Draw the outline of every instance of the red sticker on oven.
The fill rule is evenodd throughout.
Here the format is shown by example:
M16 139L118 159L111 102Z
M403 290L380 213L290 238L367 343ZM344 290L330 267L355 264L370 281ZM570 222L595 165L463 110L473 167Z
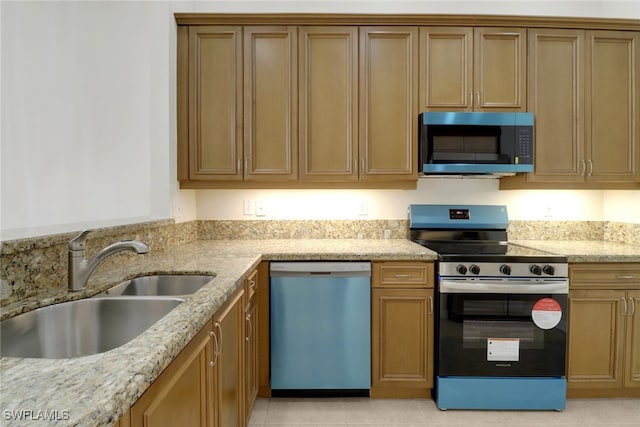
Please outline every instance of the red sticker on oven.
M539 328L547 330L547 329L551 329L558 325L562 317L562 310L560 304L555 300L551 298L542 298L535 303L532 309L532 317L533 321Z

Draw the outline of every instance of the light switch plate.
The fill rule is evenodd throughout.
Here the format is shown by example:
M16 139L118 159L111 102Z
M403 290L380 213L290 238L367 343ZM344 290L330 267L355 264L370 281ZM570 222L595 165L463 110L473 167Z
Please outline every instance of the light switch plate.
M255 201L253 200L244 200L244 206L243 211L244 215L248 216L256 214L255 213Z
M358 207L359 213L360 216L364 216L368 215L368 205L366 200L361 200Z

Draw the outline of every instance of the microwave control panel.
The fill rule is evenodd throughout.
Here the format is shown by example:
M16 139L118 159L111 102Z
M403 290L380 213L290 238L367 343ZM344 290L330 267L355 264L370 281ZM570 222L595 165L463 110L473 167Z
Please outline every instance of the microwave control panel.
M533 127L527 126L518 126L516 128L514 158L517 159L515 163L525 163L529 164L533 163Z

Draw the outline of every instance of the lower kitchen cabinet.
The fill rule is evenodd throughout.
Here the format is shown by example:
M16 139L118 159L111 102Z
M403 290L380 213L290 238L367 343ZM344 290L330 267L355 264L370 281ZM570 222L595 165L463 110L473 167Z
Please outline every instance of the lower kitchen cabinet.
M372 378L371 397L429 397L433 384L433 349L434 317L433 262L374 262L372 279Z
M636 264L579 264L570 266L569 321L567 379L569 397L640 397L640 266Z
M162 426L207 426L211 415L212 405L210 385L212 379L211 374L210 362L213 356L210 334L213 322L208 322L140 398L120 422L121 425L129 425L127 415L130 415L130 425L134 427L139 426L151 427Z
M245 384L245 410L246 418L248 419L258 393L258 307L257 302L258 280L258 271L254 270L247 279L245 285Z
M213 328L214 340L218 347L218 357L213 359L215 364L213 375L214 426L224 427L229 426L245 426L245 403L243 379L244 363L244 308L242 303L243 299L244 289L240 289L229 301L224 308L215 315Z
M142 426L149 427L197 426L201 427L244 426L247 418L244 379L245 330L244 289L240 288L187 345L176 358L160 375L120 421L120 425Z

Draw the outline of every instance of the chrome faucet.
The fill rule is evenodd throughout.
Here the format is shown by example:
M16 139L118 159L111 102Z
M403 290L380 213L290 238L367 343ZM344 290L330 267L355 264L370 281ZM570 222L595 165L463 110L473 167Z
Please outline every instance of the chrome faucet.
M135 240L125 240L113 243L104 248L90 260L84 259L84 241L86 237L92 230L85 230L69 242L68 261L68 287L69 291L76 291L83 290L86 286L88 278L98 265L107 257L118 252L128 250L134 251L138 254L144 254L149 252L149 247L145 243Z

